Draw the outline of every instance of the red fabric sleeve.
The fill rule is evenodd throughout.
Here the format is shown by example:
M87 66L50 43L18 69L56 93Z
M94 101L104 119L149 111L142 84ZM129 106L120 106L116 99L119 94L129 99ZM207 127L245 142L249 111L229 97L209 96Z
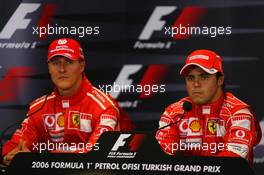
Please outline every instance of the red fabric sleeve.
M171 125L163 129L157 131L156 136L156 138L164 152L171 155L175 155L177 151L179 142L179 135L178 128L176 124ZM168 107L163 114L159 122L159 128L172 123L175 122L169 115L172 108ZM175 120L178 118L176 117L174 118L176 118Z
M120 130L119 127L119 111L116 109L118 108L110 107L102 112L98 118L94 120L95 124L93 130L93 132L89 139L89 144L90 142L93 146L94 145L102 133L109 131L116 131Z

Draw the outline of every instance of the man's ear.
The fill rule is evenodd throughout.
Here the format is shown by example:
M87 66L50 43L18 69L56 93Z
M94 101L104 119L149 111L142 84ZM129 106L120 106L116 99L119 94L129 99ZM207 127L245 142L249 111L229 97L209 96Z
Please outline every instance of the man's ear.
M218 79L218 83L217 81L218 85L218 86L222 86L224 82L224 76L220 76Z
M84 72L85 68L85 61L80 61L81 67L81 72Z

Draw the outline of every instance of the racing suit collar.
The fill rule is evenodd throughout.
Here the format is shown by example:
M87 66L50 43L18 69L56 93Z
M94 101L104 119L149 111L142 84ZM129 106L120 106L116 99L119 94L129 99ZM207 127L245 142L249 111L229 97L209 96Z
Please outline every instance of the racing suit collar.
M84 74L82 82L79 88L76 93L72 96L64 96L64 97L60 95L57 88L55 88L54 93L56 96L57 101L56 99L56 101L60 104L64 102L62 101L69 103L69 104L67 105L72 106L77 103L79 103L86 94L86 92L90 90L92 87L91 83L89 81L85 75Z
M221 107L223 104L225 95L224 94L223 92L221 96L217 101L216 101L212 103L204 105L200 105L194 104L192 101L193 107L193 109L194 113L200 115L198 116L207 115L218 113L219 113L221 109Z

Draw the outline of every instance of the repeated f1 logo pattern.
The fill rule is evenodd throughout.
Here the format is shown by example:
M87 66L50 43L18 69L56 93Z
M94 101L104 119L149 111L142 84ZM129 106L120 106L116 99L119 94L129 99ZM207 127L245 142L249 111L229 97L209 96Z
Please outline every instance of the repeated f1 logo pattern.
M124 65L118 76L115 81L115 83L121 86L122 84L126 85L124 87L128 86L132 84L133 80L129 78L129 76L138 72L143 66L141 65ZM116 99L120 95L121 91L117 92L116 91L112 91L111 93L110 91L110 95L114 98Z
M19 29L26 29L29 24L31 21L31 19L27 19L26 16L29 13L31 13L35 11L39 8L41 4L39 3L21 3L13 14L12 16L4 27L0 33L0 39L10 39L15 32Z
M167 16L174 12L177 8L176 6L157 6L154 10L146 24L143 29L139 37L140 40L149 40L155 31L162 31L162 30L166 23L166 21L161 19L165 16ZM189 24L195 25L200 19L205 10L204 8L196 7L185 7L181 13L179 17L178 16L173 25L171 26L176 26L176 27L180 25L186 26ZM187 37L188 36L177 35L173 38L176 39L182 39Z
M144 40L149 40L154 31L161 31L164 26L166 22L167 21L161 20L162 17L171 14L175 9L176 11L176 7L172 6L162 6L164 7L159 6L155 8L153 12L145 26L139 37L139 39Z
M120 96L121 92L125 91L130 88L128 87L134 83L134 79L130 76L134 75L143 69L143 65L139 64L134 64L136 65L124 65L121 70L116 79L114 82L114 84L120 87L119 91L115 90L115 89L111 91L109 93L112 97L116 99ZM145 85L157 85L161 84L161 83L166 76L169 69L169 65L159 64L152 64L147 67L147 68L143 76L138 83L139 86L144 88ZM140 94L139 98L144 99L142 98L147 98L152 97L154 93L152 91L148 94L143 90ZM161 90L162 93L165 92L165 87L162 87Z

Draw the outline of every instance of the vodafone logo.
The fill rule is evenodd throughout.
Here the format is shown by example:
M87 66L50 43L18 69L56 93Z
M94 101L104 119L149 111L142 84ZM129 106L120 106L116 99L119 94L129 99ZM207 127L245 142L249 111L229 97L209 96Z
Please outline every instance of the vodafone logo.
M188 131L188 122L187 124L188 120L182 120L180 124L179 125L179 130L183 133L187 133Z
M46 117L45 115L44 121L45 125L49 128L53 128L55 125L55 116L53 115L47 115Z
M59 41L58 39L58 44L63 45L67 43L67 40L65 39L60 39Z
M237 130L235 134L236 136L236 137L240 138L244 138L246 134L245 131L241 130Z
M105 128L101 128L100 130L100 134L104 133L105 132L109 131L109 129Z

